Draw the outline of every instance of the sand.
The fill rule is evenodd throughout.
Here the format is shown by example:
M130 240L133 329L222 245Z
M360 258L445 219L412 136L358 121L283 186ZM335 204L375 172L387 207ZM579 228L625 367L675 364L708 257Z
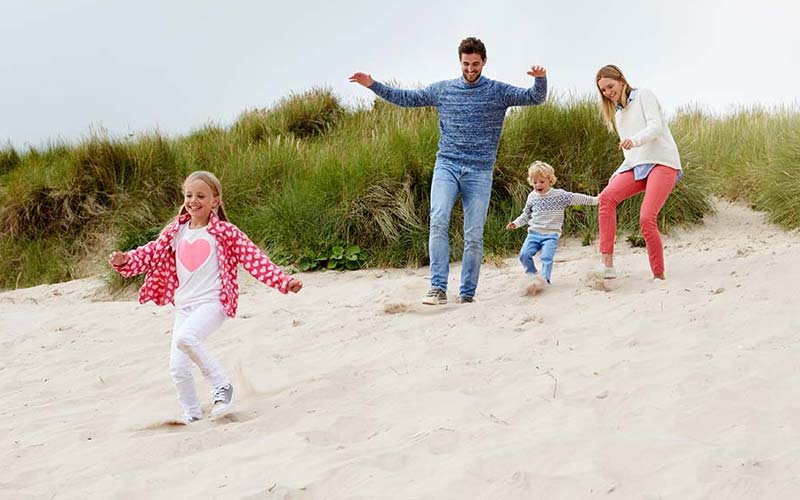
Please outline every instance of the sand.
M597 261L596 249L565 239L557 253L552 285L541 293L524 296L521 266L515 259L484 265L475 304L455 304L460 266L451 267L450 304L438 307L419 304L428 286L428 268L301 274L306 286L299 295L284 296L243 275L239 314L210 337L209 347L232 377L237 393L231 414L185 426L172 423L180 414L167 364L173 308L137 304L131 295L109 297L101 277L0 293L0 443L0 499L242 498L247 499L514 499L787 499L800 492L800 265L800 235L773 227L746 207L721 202L703 226L674 230L664 239L668 281L651 281L645 251L618 244L618 279L599 288L584 276ZM200 393L207 406L211 391L195 370Z

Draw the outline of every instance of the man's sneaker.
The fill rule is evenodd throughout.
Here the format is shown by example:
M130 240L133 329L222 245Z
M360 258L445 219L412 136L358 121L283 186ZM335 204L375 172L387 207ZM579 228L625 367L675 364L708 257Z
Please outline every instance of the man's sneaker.
M184 425L189 425L198 421L201 420L201 417L184 415L182 419L179 421Z
M439 305L447 303L447 296L445 291L438 288L431 288L421 303L431 305Z
M233 388L231 384L227 384L227 385L216 388L213 394L213 403L211 412L211 416L219 416L227 412L231 406L233 401Z
M457 303L473 303L474 301L474 297L468 296L459 295L457 299Z
M616 272L614 267L608 267L603 264L598 264L589 274L593 277L603 279L614 279L617 277Z

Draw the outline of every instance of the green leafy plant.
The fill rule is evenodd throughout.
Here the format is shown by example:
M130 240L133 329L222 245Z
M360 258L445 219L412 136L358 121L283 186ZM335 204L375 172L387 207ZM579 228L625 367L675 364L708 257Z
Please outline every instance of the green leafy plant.
M367 254L357 245L351 245L345 246L337 245L325 252L310 252L299 259L298 266L299 271L311 271L324 269L333 270L354 270L363 267L367 260Z
M634 233L627 236L626 241L633 247L639 247L643 248L647 246L644 237L640 234Z

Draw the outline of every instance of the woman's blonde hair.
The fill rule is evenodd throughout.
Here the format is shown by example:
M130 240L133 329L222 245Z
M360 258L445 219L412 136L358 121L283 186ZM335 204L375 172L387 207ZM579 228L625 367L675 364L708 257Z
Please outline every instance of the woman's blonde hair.
M183 183L183 188L185 191L185 186L189 183L198 180L202 181L208 185L214 195L219 198L219 205L214 210L214 212L221 221L228 221L222 202L222 189L221 184L217 177L212 173L207 171L195 171L187 176ZM185 205L181 205L181 208L179 212L179 217L185 213L187 213L186 210Z
M549 179L551 185L553 185L557 182L557 178L555 175L553 167L546 163L541 161L535 161L528 167L528 180L531 185L533 185L534 179L538 177Z
M625 108L628 106L628 99L632 89L618 66L610 64L604 66L597 72L596 79L596 85L600 94L601 100L601 115L606 126L612 132L617 132L614 118L618 103L612 101L605 96L599 86L599 80L603 78L610 78L620 82L622 86L621 90L625 98L618 104Z

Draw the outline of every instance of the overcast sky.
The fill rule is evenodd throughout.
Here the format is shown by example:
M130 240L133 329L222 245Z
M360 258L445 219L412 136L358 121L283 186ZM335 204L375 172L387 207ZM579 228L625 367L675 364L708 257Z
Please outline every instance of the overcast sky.
M103 127L116 136L156 129L171 136L185 134L209 122L228 126L245 109L271 106L284 96L327 85L348 105L372 100L372 93L346 80L351 73L364 70L380 81L393 80L410 87L460 76L456 46L465 36L478 36L487 44L488 62L483 75L524 87L532 84L525 72L533 63L546 66L551 91L594 95L594 75L599 67L610 62L619 65L633 85L652 89L670 114L684 105L699 105L713 112L725 112L740 104L799 105L800 93L800 1L794 0L552 1L528 0L456 1L408 0L393 2L366 1L144 0L0 0L0 45L3 49L0 83L0 145L40 146L52 141L76 141Z

